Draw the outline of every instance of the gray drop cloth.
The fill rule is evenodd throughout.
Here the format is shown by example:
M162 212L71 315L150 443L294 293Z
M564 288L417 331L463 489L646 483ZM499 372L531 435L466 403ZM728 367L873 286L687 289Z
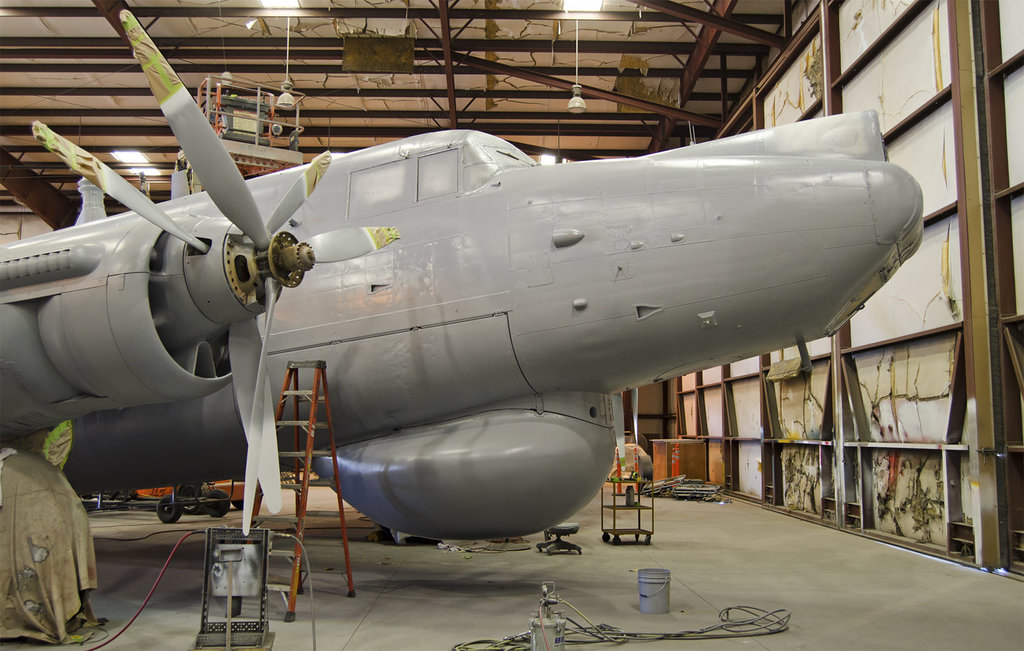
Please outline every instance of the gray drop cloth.
M5 458L1 475L3 504L0 508L0 584L4 591L3 611L0 620L0 634L4 639L22 637L53 643L69 641L69 634L85 623L96 623L88 606L87 591L97 588L95 555L87 517L80 500L59 470L44 459L32 454L21 453Z

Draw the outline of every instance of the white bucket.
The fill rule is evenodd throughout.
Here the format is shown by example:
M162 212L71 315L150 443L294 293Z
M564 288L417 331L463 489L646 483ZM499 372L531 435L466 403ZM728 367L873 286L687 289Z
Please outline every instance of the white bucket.
M638 570L639 608L641 612L651 614L660 614L669 612L670 586L670 570L659 568L644 568Z

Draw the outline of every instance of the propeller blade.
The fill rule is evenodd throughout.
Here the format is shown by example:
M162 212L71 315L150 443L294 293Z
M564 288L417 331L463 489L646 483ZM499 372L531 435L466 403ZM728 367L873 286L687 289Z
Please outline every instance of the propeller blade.
M256 487L259 480L262 485L268 508L273 512L280 511L280 496L279 473L272 478L277 481L271 481L260 468L271 465L265 461L263 451L267 444L263 435L267 430L265 418L259 424L259 428L252 427L251 418L258 399L269 405L269 387L265 381L262 391L257 391L257 379L259 375L261 339L255 319L247 319L232 324L230 328L229 343L232 368L234 396L248 444L247 448L242 530L248 533L253 511ZM276 449L276 430L272 413L269 431ZM276 468L278 458L275 450L271 458ZM273 496L276 487L276 505Z
M277 435L273 409L273 401L266 371L266 360L278 289L278 284L274 279L269 277L264 280L266 309L265 316L265 331L259 353L253 405L249 418L250 430L259 435L258 479L263 489L264 497L270 510L275 513L280 510L282 498L281 494L279 456L277 446Z
M398 230L390 227L353 227L339 229L315 235L306 241L313 249L317 262L337 262L365 255L383 247L400 238Z
M304 173L297 179L277 205L266 225L270 233L274 233L282 227L287 219L293 215L313 192L330 165L331 155L329 151L325 151L313 159Z
M618 392L611 394L612 404L612 409L616 446L618 477L622 479L622 470L625 464L625 444L624 421L624 411L622 393Z
M270 247L270 235L261 218L257 205L235 163L184 85L131 12L124 10L120 12L120 19L134 49L134 54L146 75L149 84L173 132L208 194L221 212L263 251Z
M53 131L42 122L36 121L32 125L33 135L47 150L56 155L73 171L85 178L130 209L160 228L204 253L210 249L208 245L186 232L139 190L104 163L89 153Z

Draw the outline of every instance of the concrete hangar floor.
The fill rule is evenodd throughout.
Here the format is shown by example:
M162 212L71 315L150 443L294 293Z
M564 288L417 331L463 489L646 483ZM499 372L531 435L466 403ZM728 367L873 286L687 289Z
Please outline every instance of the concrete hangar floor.
M583 554L538 554L539 534L511 544L457 543L464 550L445 550L433 544L399 545L366 541L373 525L351 513L348 518L356 596L348 599L344 560L335 519L310 519L305 538L312 565L318 648L347 651L449 649L458 643L509 636L529 630L529 618L536 615L543 581L555 581L558 593L596 624L605 623L626 631L663 633L700 629L717 623L721 609L739 605L792 611L788 630L768 636L688 642L705 651L724 649L840 649L1019 650L1024 648L1024 582L914 553L768 511L740 500L724 504L657 499L655 533L649 546L601 543L600 500L596 498L575 517L582 529L569 539L583 546ZM96 615L110 620L94 638L78 648L89 648L121 629L144 599L175 542L187 531L212 526L239 526L240 512L233 510L221 520L186 515L174 525L162 525L151 511L97 512L89 515L98 563L99 587L90 599ZM146 609L125 633L105 648L181 651L192 647L200 625L204 536L194 535L181 545ZM276 650L312 649L309 594L298 596L296 622L283 623L285 607L279 592L270 592L268 604ZM647 614L638 609L638 568L664 568L671 571L669 613ZM686 647L687 641L653 641L637 647L650 650ZM334 499L324 488L310 497L326 510ZM3 649L40 649L38 644L3 643ZM586 648L619 648L608 642ZM563 607L576 622L583 619Z

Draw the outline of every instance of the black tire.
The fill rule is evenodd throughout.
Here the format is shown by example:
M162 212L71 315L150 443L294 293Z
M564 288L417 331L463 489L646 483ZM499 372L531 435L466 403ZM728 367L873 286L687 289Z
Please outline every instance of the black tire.
M208 494L204 506L206 511L211 517L218 518L223 517L230 509L230 504L229 495L224 491L216 489Z
M621 544L621 540L619 536L617 534L613 539L613 545L619 545Z
M183 512L181 504L172 500L172 496L164 496L159 501L157 508L157 514L160 521L166 524L171 524L177 522L180 518Z
M192 484L182 484L177 487L176 492L177 499L181 501L184 514L193 515L200 514L205 511L204 506L199 500L201 493L201 488Z
M651 543L651 535L646 535L644 543L646 545L650 545Z
M606 543L610 541L611 537L609 533L605 532L602 535L602 541Z

